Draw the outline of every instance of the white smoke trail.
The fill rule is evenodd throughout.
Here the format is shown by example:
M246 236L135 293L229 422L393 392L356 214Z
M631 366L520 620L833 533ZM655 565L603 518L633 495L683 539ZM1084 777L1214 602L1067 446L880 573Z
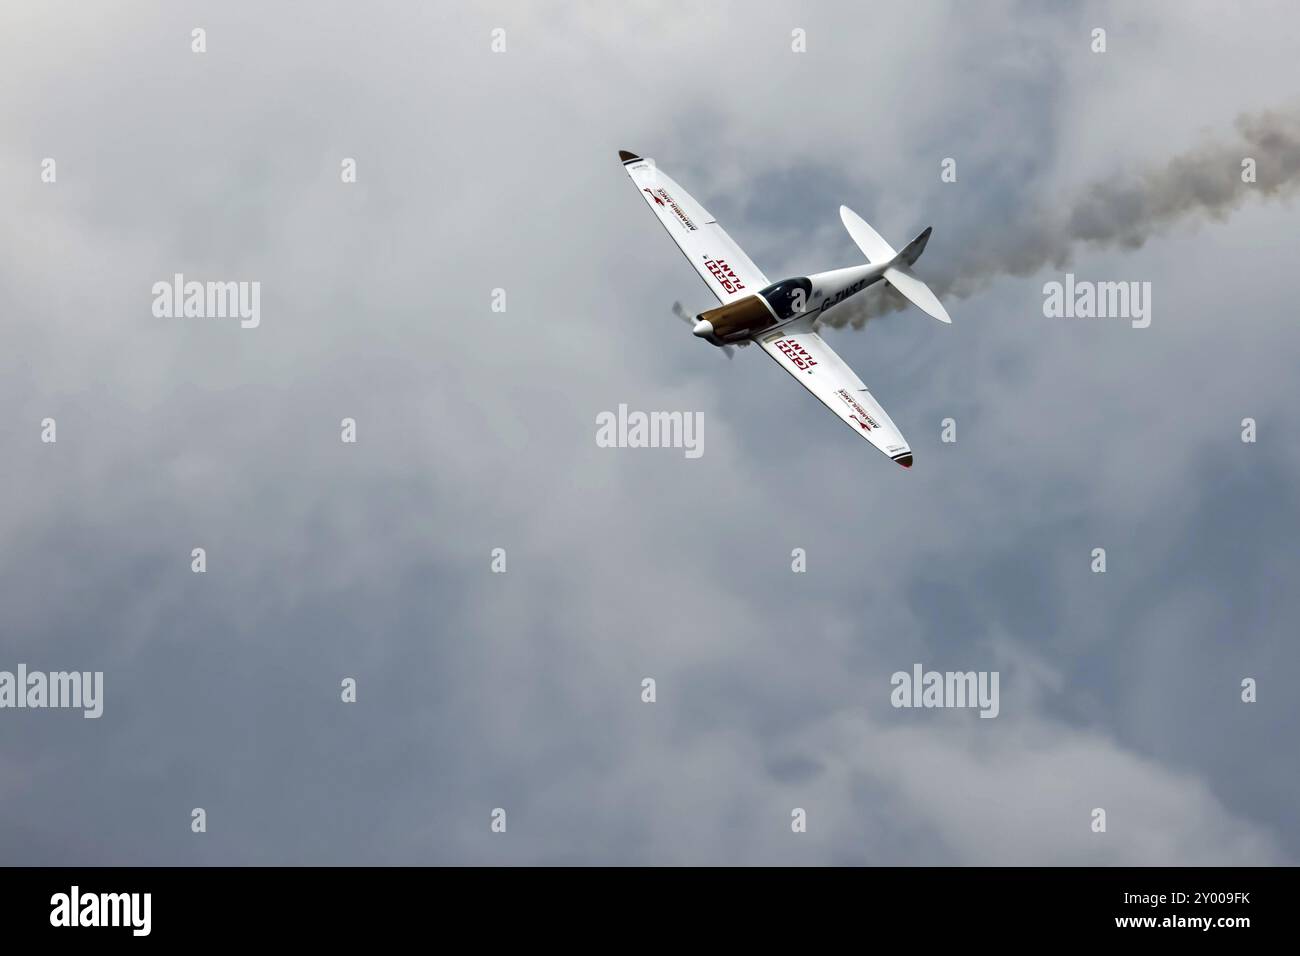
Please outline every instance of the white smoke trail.
M961 250L957 258L946 262L924 260L917 273L942 297L961 299L976 293L996 276L1031 276L1047 266L1062 270L1081 246L1137 248L1175 223L1202 215L1220 222L1251 196L1267 199L1289 196L1300 187L1300 107L1242 115L1236 120L1237 138L1228 143L1212 142L1175 157L1162 167L1092 185L1061 209L1031 209L1021 218L993 226L968 242L950 246ZM895 290L880 283L829 314L823 325L860 328L868 321L906 306L906 301ZM1243 182L1243 159L1255 159L1257 182Z

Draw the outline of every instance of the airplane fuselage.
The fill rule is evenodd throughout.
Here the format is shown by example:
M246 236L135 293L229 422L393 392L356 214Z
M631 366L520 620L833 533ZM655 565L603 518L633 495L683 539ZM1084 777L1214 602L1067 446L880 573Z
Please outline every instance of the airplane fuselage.
M756 334L773 330L807 316L820 316L883 278L887 263L856 266L787 279L772 284L752 295L698 315L693 334L719 346L743 341Z
M812 287L811 309L819 314L826 312L867 288L871 285L883 279L888 263L868 264L819 273L809 277Z

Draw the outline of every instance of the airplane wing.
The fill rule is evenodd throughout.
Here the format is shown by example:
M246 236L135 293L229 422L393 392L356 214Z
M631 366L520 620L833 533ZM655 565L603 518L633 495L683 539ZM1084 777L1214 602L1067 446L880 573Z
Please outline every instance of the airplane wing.
M801 320L775 331L758 335L754 338L770 356L843 421L890 458L904 467L912 467L912 453L901 433L855 373L812 328L810 320Z
M674 181L659 169L652 159L645 159L627 151L620 151L619 155L629 176L640 190L642 196L691 264L722 304L755 293L771 283L766 277L705 209Z

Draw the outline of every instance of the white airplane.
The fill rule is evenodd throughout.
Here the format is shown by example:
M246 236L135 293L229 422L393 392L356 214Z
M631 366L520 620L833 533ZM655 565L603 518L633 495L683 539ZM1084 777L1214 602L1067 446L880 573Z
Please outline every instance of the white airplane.
M873 228L847 207L840 206L841 220L869 264L771 282L698 202L648 159L620 149L619 158L648 205L719 301L720 307L697 314L693 323L693 334L729 351L731 346L755 342L837 416L895 462L910 469L914 458L906 440L861 380L815 331L816 320L877 281L885 280L926 313L945 323L952 322L936 295L909 270L923 251L932 230L928 228L898 253Z

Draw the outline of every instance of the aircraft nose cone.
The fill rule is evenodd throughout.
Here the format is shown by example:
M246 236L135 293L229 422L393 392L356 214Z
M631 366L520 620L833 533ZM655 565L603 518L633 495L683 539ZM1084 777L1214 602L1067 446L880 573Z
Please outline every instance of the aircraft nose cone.
M702 319L695 324L693 328L693 334L698 337L705 338L711 337L714 333L714 329L710 321Z
M913 463L913 455L909 452L894 459L898 464L905 468L911 468Z

